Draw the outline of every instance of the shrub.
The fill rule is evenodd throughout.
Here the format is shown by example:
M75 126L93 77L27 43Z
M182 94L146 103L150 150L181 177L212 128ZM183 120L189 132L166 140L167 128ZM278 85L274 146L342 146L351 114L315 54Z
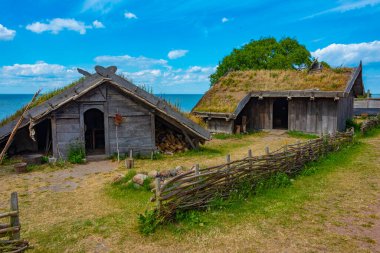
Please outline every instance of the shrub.
M353 120L353 119L350 119L346 120L346 129L348 129L352 127L354 128L355 132L356 132L360 131L361 125L361 123L358 123Z
M68 157L68 161L71 163L75 164L79 164L84 162L85 155L85 151L84 144L80 142L76 142L71 144L70 144L69 148Z

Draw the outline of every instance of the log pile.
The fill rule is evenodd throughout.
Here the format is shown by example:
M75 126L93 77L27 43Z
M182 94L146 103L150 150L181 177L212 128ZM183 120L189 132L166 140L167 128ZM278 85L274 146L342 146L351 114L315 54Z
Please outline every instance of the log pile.
M174 153L187 151L189 149L188 145L185 140L185 137L181 134L176 133L173 131L169 129L165 130L161 129L158 129L156 133L156 144L159 150L164 153Z

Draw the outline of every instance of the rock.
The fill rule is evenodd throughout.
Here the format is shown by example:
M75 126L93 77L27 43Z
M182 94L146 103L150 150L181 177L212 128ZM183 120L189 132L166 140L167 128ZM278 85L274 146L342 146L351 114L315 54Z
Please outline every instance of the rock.
M171 169L169 172L169 176L174 177L177 175L177 170L175 169Z
M116 183L121 182L124 177L124 175L120 174L118 175L114 178L112 179L112 183Z
M167 151L163 153L166 155L174 156L173 155L175 154L173 152Z
M148 176L143 174L137 174L133 177L132 181L137 184L142 185L143 185L144 181L148 178Z
M161 171L159 174L159 176L164 177L169 177L170 175L170 171L164 170L166 171Z
M148 177L152 178L156 178L157 177L159 173L155 170L152 170L154 171L150 171L148 174Z

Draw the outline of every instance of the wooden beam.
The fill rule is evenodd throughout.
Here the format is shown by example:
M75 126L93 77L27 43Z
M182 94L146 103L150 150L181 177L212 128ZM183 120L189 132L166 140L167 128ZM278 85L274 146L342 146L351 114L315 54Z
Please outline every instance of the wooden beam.
M5 146L2 151L0 155L0 164L2 164L4 158L6 153L10 146L13 141L14 137L22 122L24 118L25 113L27 112L41 91L41 89L39 89L35 94L32 99L29 103L25 108L21 116L10 135Z
M198 149L196 147L186 132L182 129L182 131L186 139L189 143L193 149Z

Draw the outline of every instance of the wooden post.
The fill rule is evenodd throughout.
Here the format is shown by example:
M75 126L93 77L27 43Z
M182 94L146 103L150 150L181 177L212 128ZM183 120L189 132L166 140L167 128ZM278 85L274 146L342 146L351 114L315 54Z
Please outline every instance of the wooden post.
M242 132L244 133L248 132L246 131L247 121L247 116L242 116Z
M11 195L10 205L11 211L15 211L19 212L18 203L18 197L17 192L12 192ZM20 228L19 216L18 212L17 215L13 216L10 217L10 223L11 227L16 227ZM18 231L13 232L10 238L12 240L19 240L20 238L20 229L16 230Z
M226 158L227 166L226 173L227 171L227 184L230 184L230 165L229 163L231 162L231 158L230 154L227 154Z
M196 164L195 167L195 175L199 175L200 173L199 168L199 164Z
M252 150L250 149L249 148L248 153L249 165L249 169L252 170Z
M161 192L161 179L160 177L156 177L155 181L156 187L156 192L155 190L156 198L156 204L158 213L160 213L161 207L161 202L160 198Z
M129 155L129 159L128 157L125 161L126 167L128 169L132 169L134 166L133 151L131 148Z
M270 152L268 145L265 149L266 156L267 155L271 154L270 153Z

